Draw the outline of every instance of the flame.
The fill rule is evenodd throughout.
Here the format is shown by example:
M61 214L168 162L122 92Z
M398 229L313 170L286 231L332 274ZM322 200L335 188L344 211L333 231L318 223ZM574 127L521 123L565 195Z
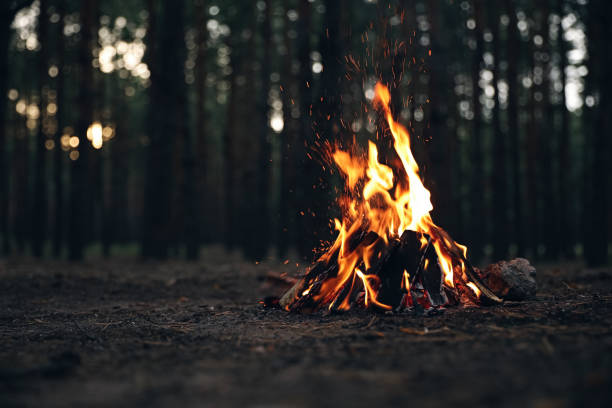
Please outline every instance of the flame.
M404 269L403 276L401 287L407 292L411 291L410 290L410 274L405 270Z
M369 282L370 279L375 281L378 285L379 281L378 276L374 275L364 275L359 269L355 269L357 276L361 279L364 286L365 294L365 299L364 301L367 308L370 303L378 306L384 309L389 310L391 309L391 306L381 303L376 300L376 291Z
M445 287L455 288L455 280L462 280L479 296L480 292L474 283L466 281L464 260L468 251L466 247L456 243L445 231L433 222L430 213L433 209L430 192L424 185L419 174L419 167L412 153L409 131L394 119L389 105L391 98L387 87L377 82L373 103L381 112L392 135L394 150L400 162L391 160L386 164L380 162L378 149L374 142L369 141L367 157L341 150L333 151L332 158L346 180L346 194L340 201L344 209L342 220L333 220L338 234L333 244L318 260L325 262L337 262L337 273L319 282L320 288L311 294L314 301L344 310L350 309L350 294L360 282L365 294L365 304L388 310L392 307L377 300L380 279L377 275L363 273L361 268L367 271L381 253L375 249L376 243L366 244L360 243L355 247L351 247L351 238L363 231L374 231L387 245L392 240L397 240L407 229L422 234L420 240L422 250L429 243L425 235L429 236L437 255L439 265L443 273ZM410 273L404 270L402 282L398 282L408 294L410 287ZM311 283L302 294L310 293L315 283ZM454 267L463 272L455 276Z
M476 296L476 297L480 297L481 292L476 285L472 282L467 282L466 284L473 292Z

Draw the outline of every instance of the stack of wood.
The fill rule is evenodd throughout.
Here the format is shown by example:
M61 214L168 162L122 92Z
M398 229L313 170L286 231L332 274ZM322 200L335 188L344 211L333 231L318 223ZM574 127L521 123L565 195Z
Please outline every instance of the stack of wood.
M363 264L357 266L364 274L378 276L377 293L377 301L396 310L400 310L419 305L426 309L455 304L501 303L504 299L513 300L523 300L535 294L535 269L524 259L496 263L481 271L473 267L460 251L448 251L454 259L453 265L458 265L463 262L467 279L475 285L480 292L480 297L460 279L455 280L455 287L451 288L444 284L444 275L431 237L425 236L428 244L422 245L422 234L406 230L401 237L387 243L375 233L363 231L353 234L347 241L349 251L373 245L378 255L366 270ZM308 313L319 309L327 305L315 300L320 293L322 284L328 279L335 278L338 274L338 250L328 256L322 257L308 270L303 278L284 294L279 303L282 308L291 311ZM348 295L350 307L363 305L364 291L358 278L354 287L350 282L340 289L339 294L329 308L334 311ZM404 276L404 270L409 273L409 290L401 283ZM458 267L453 273L463 275Z

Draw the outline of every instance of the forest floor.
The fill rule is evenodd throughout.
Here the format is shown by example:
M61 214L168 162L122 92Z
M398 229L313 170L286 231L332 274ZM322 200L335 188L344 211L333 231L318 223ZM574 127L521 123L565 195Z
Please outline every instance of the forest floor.
M280 310L265 309L257 302L268 294L278 294L285 289L267 275L296 271L295 265L230 261L237 258L212 249L201 262L140 262L128 259L96 260L75 264L63 262L14 259L0 261L0 406L132 406L245 406L249 407L364 406L490 406L527 407L612 406L612 270L588 270L578 265L553 265L538 267L538 296L533 301L478 308L449 308L440 315L427 317L410 314L385 315L360 311L326 316L289 314Z

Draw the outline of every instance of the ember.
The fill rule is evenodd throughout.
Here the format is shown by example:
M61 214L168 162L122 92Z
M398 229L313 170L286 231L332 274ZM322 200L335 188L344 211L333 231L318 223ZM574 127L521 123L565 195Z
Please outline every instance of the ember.
M457 243L440 227L433 222L430 213L433 208L429 191L424 185L419 174L419 167L411 151L409 131L394 119L389 106L390 94L387 87L379 83L375 87L374 104L380 111L391 134L396 157L385 163L380 162L377 145L369 140L367 155L354 144L349 151L337 150L331 156L345 179L345 194L340 200L342 208L342 221L334 219L338 234L336 240L308 271L302 279L280 299L280 306L289 311L312 311L325 307L331 310L348 310L356 306L386 310L402 310L419 305L425 309L432 309L451 304L475 305L485 301L498 303L502 300L487 286L467 260L467 248Z

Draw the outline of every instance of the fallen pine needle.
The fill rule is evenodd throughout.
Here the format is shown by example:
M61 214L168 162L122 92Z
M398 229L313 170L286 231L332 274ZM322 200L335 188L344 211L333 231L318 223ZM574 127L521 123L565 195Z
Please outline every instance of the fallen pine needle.
M425 335L430 332L429 331L426 327L422 330L413 328L400 327L399 330L404 333L418 335Z
M426 327L425 326L422 330L420 329L412 328L400 327L399 330L404 333L416 335L423 335L439 333L452 330L449 327L445 326L440 328L435 329L431 329L431 330Z

